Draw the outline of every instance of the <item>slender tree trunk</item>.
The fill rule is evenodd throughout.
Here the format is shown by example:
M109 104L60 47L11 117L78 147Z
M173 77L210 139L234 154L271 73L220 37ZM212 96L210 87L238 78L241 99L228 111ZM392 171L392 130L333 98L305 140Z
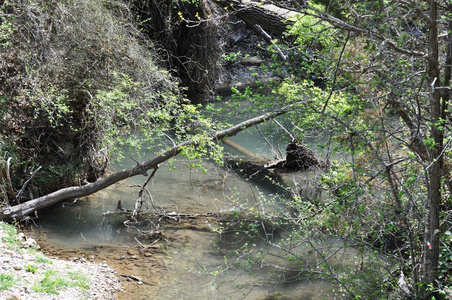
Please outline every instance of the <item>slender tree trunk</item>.
M427 170L428 180L427 186L428 188L427 213L425 227L425 235L424 239L425 245L423 268L422 276L425 282L431 284L435 285L438 274L438 267L440 244L439 213L441 197L441 185L443 160L442 155L444 137L440 122L442 116L441 107L442 109L440 86L439 56L438 43L438 30L437 25L438 19L437 4L435 0L429 0L429 12L430 16L429 32L428 75L432 90L430 100L432 118L431 133L430 138L435 142L429 154L429 165Z

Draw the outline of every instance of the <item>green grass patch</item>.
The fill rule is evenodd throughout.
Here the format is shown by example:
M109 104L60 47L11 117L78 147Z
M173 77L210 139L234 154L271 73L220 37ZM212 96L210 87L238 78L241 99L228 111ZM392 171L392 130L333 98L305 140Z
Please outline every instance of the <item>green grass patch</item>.
M63 276L52 270L47 270L49 271L44 272L44 278L38 283L33 286L33 290L36 292L46 293L57 294L59 290L65 287L78 287L85 291L89 288L89 280L81 271L75 272L69 272L67 276Z
M71 280L72 280L72 286L75 286L80 288L84 291L88 290L90 286L89 285L89 279L80 271L76 271L78 272L69 272L68 275Z
M52 260L44 256L37 256L34 261L35 263L39 263L52 264L53 262Z
M7 236L3 237L2 238L2 242L6 244L9 248L9 246L13 246L17 244L16 238L17 232L16 227L12 225L10 225L6 223L0 222L0 227L6 232Z
M30 272L34 274L38 270L38 266L32 265L33 264L28 264L24 267L27 272Z
M0 290L6 290L10 288L14 285L16 281L12 275L5 274L1 273L0 276Z

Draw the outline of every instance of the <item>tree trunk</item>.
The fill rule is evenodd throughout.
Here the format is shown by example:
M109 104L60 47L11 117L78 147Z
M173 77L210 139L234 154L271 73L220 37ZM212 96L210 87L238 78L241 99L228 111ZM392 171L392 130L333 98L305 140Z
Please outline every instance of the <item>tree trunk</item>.
M438 31L437 25L438 19L437 4L435 0L429 0L429 17L430 21L429 28L429 42L428 65L428 75L432 88L432 92L430 98L432 121L430 138L435 142L429 156L429 167L426 171L428 180L427 185L428 189L427 210L425 229L425 238L423 270L422 274L424 281L435 286L438 274L438 266L440 247L439 213L441 198L441 184L443 164L443 158L442 158L444 134L440 122L443 114L441 111L442 104L441 103L439 62Z
M281 36L286 30L288 25L294 24L294 17L300 13L269 4L262 4L258 2L243 2L235 0L217 0L215 1L224 7L229 11L230 9L247 24L255 24L260 26L265 30L277 36Z
M196 141L190 140L181 143L165 151L145 162L130 168L119 171L105 178L83 186L70 187L58 190L52 193L18 205L5 208L0 211L0 219L6 221L18 221L40 209L44 208L64 200L74 198L86 196L106 188L111 185L125 179L141 174L146 175L146 171L157 167L161 163L179 154L186 146L196 146ZM229 136L232 136L245 129L274 118L285 113L285 109L284 110L268 113L252 119L243 122L228 129L217 132L211 135L211 140L221 140Z

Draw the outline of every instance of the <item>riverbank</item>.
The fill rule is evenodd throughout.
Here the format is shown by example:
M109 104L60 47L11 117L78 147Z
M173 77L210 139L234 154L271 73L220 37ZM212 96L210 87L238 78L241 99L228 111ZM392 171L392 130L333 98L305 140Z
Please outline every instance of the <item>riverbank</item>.
M115 295L121 290L120 283L115 271L105 263L97 263L91 262L85 258L74 257L69 261L47 256L39 250L39 246L34 239L26 237L23 233L18 233L13 226L0 222L0 250L2 254L0 258L0 298L12 300L38 299L42 300L53 299L116 299Z

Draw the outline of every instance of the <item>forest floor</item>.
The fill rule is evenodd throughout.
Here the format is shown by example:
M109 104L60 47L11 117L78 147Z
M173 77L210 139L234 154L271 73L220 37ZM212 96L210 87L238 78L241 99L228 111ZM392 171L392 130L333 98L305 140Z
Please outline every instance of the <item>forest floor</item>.
M94 263L83 257L73 257L69 260L64 260L48 256L41 252L38 245L34 239L26 237L23 233L17 233L12 226L0 222L0 299L17 300L41 299L39 300L56 299L116 299L115 294L121 291L120 280L115 271L105 263Z

